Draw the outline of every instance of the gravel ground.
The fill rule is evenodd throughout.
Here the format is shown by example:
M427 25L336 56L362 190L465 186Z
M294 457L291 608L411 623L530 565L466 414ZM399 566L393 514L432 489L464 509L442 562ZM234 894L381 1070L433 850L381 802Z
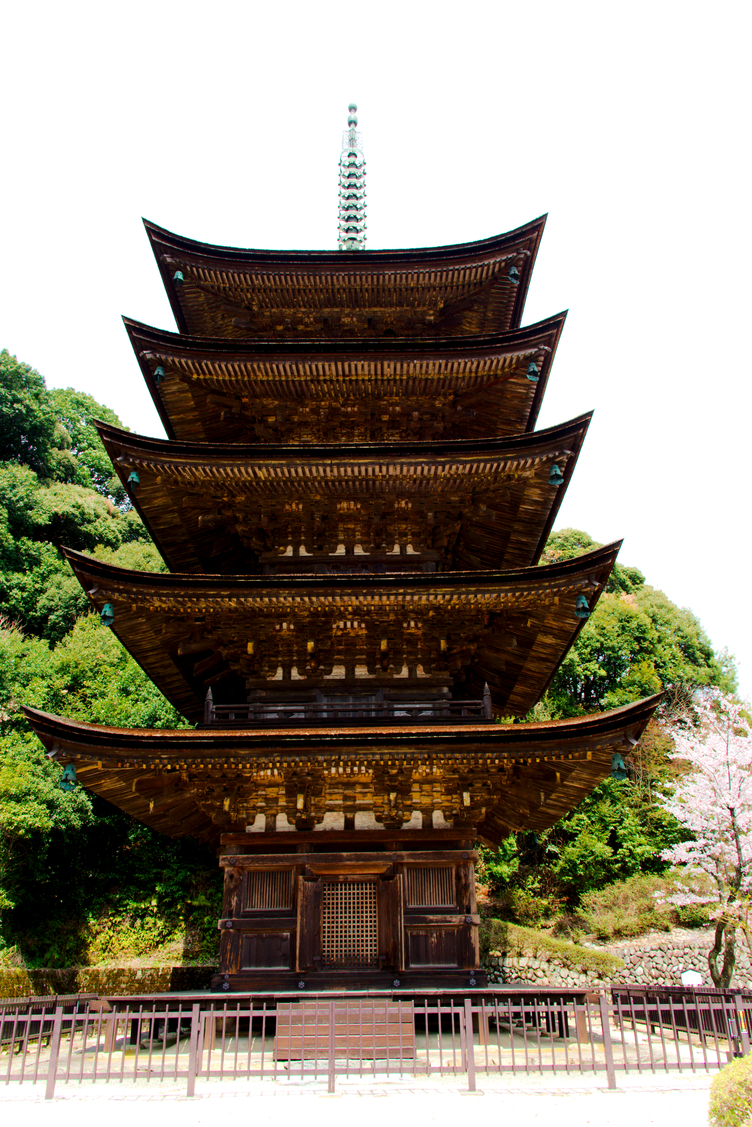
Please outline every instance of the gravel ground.
M22 1113L25 1127L38 1127L54 1118L56 1127L101 1127L103 1112L107 1117L107 1127L132 1127L134 1113L139 1117L139 1127L161 1127L169 1107L180 1117L181 1127L226 1127L226 1115L236 1108L241 1114L253 1099L253 1127L299 1127L303 1116L308 1123L326 1122L327 1127L352 1127L353 1111L358 1116L358 1127L381 1127L386 1108L383 1101L401 1097L399 1116L416 1115L422 1124L446 1123L449 1116L467 1116L470 1106L482 1102L483 1111L516 1121L559 1127L674 1127L707 1127L708 1092L713 1075L643 1076L619 1076L617 1091L607 1091L605 1076L596 1075L554 1085L549 1077L517 1077L507 1086L480 1076L478 1093L468 1093L454 1078L386 1080L370 1087L365 1080L338 1078L336 1094L328 1096L320 1079L301 1082L252 1082L198 1083L195 1098L186 1099L184 1084L134 1084L58 1085L53 1101L44 1101L44 1085L12 1085L0 1088L0 1100L17 1122Z

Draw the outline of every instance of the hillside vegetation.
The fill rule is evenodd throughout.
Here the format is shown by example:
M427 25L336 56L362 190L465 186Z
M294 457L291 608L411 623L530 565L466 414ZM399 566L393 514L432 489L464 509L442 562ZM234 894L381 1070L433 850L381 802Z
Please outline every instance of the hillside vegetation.
M20 713L21 703L81 720L127 727L176 727L186 724L98 619L62 557L61 546L84 550L127 567L158 571L165 567L113 471L92 422L95 417L122 426L114 412L74 389L48 390L37 371L0 351L0 961L53 966L160 956L172 960L214 958L222 881L213 854L189 839L174 841L145 828L81 788L66 793L58 786L62 768L47 760ZM627 781L609 780L548 833L511 835L498 851L483 850L479 871L489 914L526 926L552 928L564 934L590 929L587 919L616 918L635 897L619 898L620 882L659 876L665 868L658 851L681 838L681 829L657 802L676 768L667 757L672 745L659 720L652 725L633 757ZM606 591L531 719L557 718L613 707L665 689L668 710L684 709L696 684L734 689L733 663L715 651L695 616L649 585L639 570L618 564ZM541 563L575 556L597 545L586 533L568 529L552 534ZM616 905L607 907L610 888ZM639 909L645 924L651 912Z

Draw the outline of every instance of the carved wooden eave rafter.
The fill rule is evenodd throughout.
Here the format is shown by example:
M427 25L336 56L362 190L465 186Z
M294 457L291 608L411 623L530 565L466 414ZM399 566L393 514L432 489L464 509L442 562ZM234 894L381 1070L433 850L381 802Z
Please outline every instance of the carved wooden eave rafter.
M277 334L307 337L362 337L451 335L458 336L508 331L519 326L545 220L544 216L511 232L485 240L442 247L372 251L258 251L216 246L177 236L145 220L145 226L180 333L241 339Z
M148 388L169 437L181 441L306 443L326 441L335 432L343 442L363 442L487 438L520 433L534 429L565 318L563 313L529 327L471 341L390 339L378 341L262 340L239 343L167 333L125 318L124 323Z
M200 720L207 687L221 685L222 700L241 702L250 693L330 692L368 692L384 687L461 688L462 698L479 698L487 681L495 706L505 715L524 715L543 694L585 620L575 614L578 597L584 597L591 610L605 586L620 546L616 543L569 561L514 571L368 576L232 577L132 572L71 551L65 553L96 611L109 604L114 614L113 631L169 700L192 721Z
M591 416L585 415L559 427L504 439L412 444L286 446L180 443L138 436L107 424L96 425L120 479L172 571L235 574L260 572L399 571L520 568L537 563L571 477ZM550 483L552 472L561 474L561 484Z
M361 728L356 731L281 729L273 731L124 729L81 723L29 709L23 710L47 751L61 763L74 763L80 783L151 827L172 836L191 834L216 844L221 832L240 832L263 821L268 852L294 847L299 835L284 834L280 828L309 832L332 813L353 821L358 813L372 814L376 824L407 842L430 827L436 810L463 835L497 845L511 830L542 830L551 826L609 774L614 752L627 759L661 699L657 696L607 712L553 722L514 725L482 724L460 727ZM417 813L424 830L404 827L414 826ZM363 831L363 841L379 835Z

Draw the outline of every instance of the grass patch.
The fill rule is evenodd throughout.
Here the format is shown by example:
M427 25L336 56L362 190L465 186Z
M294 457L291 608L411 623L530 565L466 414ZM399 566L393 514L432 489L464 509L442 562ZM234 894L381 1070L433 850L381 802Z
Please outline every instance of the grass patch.
M481 954L485 956L502 954L525 955L561 964L579 972L592 973L604 978L609 978L624 968L624 962L615 956L570 942L553 938L537 930L496 919L489 919L481 922L480 933Z

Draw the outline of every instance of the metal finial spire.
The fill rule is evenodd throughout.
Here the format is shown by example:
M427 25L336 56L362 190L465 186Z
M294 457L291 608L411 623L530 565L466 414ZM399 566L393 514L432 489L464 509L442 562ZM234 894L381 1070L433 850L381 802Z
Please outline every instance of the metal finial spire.
M338 243L340 250L364 250L366 245L365 161L362 145L362 135L356 131L357 120L355 103L348 106L348 130L343 133L342 148L339 165L339 210Z

